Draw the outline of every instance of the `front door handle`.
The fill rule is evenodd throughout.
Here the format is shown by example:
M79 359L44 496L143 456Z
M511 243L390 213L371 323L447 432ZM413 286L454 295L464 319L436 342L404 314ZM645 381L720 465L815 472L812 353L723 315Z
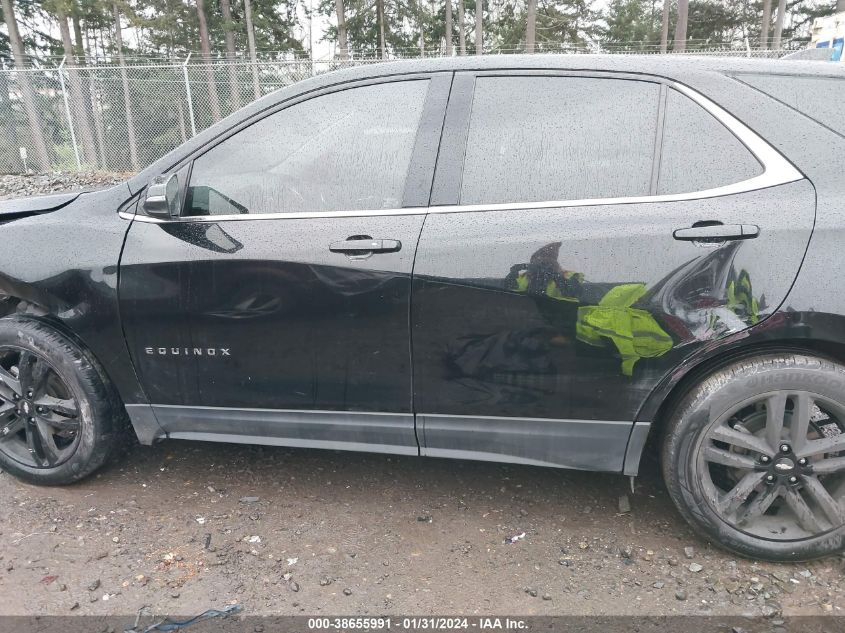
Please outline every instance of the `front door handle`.
M757 225L745 224L707 224L678 229L673 232L674 239L684 241L718 242L728 240L739 240L756 238L760 234L760 229Z
M365 239L350 239L332 242L329 247L330 251L340 253L346 253L352 255L361 255L369 253L374 253L395 252L401 250L401 242L397 240L387 239L377 239L367 238Z

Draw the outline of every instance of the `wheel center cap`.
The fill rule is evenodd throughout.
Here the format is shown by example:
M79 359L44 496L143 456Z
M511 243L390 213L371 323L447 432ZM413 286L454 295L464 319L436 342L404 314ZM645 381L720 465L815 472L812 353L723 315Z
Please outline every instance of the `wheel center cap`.
M791 459L787 458L781 458L774 463L774 469L780 473L786 473L792 471L795 467L795 463Z
M33 409L32 402L31 404L28 400L24 400L21 405L21 409L24 414L28 416L32 413Z

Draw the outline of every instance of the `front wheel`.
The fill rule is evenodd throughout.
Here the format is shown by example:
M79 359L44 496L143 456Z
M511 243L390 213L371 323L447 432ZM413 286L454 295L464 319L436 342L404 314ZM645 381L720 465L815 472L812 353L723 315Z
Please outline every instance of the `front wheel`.
M768 354L740 361L711 375L686 395L673 412L665 432L662 455L663 474L671 497L687 521L703 536L739 554L774 561L806 560L841 552L845 542L845 367L831 361L795 354Z
M89 356L72 340L41 321L17 317L0 319L0 467L23 480L36 484L57 485L72 483L92 473L106 462L125 429L125 412L103 373Z

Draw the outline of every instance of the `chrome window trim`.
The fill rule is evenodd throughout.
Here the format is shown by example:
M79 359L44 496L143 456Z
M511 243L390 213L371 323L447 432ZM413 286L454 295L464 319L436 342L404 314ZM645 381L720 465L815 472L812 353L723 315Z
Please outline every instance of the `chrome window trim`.
M368 210L203 216L190 216L166 219L124 212L119 213L120 218L150 223L220 222L227 221L388 216L458 213L512 210L536 210L556 208L675 202L714 198L754 191L798 181L804 179L804 175L777 150L733 115L707 97L685 85L674 81L666 81L665 84L690 98L718 120L745 145L763 167L763 173L750 179L715 188L685 193L534 202L434 206Z

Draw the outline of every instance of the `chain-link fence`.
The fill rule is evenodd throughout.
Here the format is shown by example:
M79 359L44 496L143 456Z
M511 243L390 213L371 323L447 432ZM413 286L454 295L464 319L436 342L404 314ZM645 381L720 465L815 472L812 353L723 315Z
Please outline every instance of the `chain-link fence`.
M193 62L189 59L183 62L155 64L72 66L62 64L57 67L21 70L4 68L0 71L0 127L5 133L6 142L0 144L0 173L17 173L25 171L70 171L77 170L129 172L143 168L209 125L263 95L311 76L340 68L382 60L314 61L306 60L267 62ZM782 51L698 50L694 54L779 57ZM622 54L635 51L617 50Z

